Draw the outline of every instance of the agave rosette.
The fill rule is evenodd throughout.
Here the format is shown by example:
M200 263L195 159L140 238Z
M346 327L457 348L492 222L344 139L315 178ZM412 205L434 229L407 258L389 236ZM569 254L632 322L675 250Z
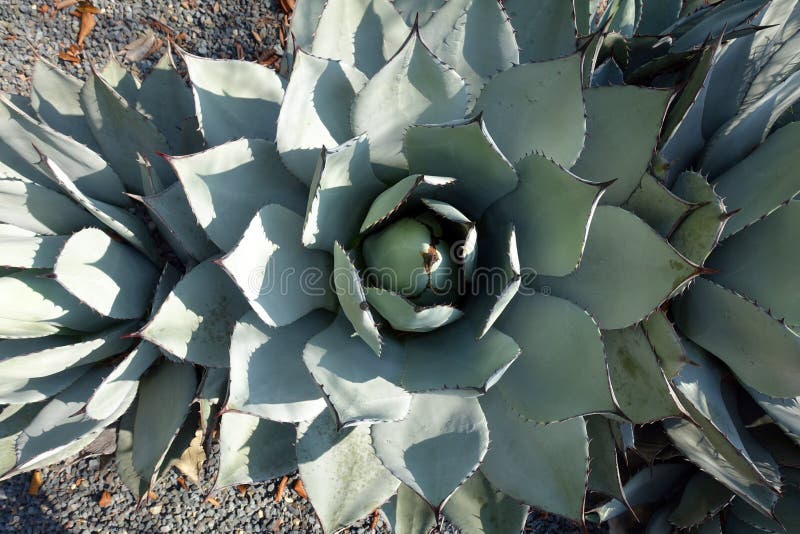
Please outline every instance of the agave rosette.
M666 531L674 528L721 532L793 532L800 529L796 512L800 503L800 433L800 336L796 261L798 230L800 180L790 161L800 133L794 107L800 94L800 80L794 60L798 52L799 2L788 0L757 5L750 24L762 29L725 46L713 45L705 50L687 84L694 96L686 101L683 118L661 140L658 175L674 194L701 205L684 219L669 239L679 247L691 235L695 244L685 250L686 256L705 267L704 273L662 313L651 316L642 326L650 345L640 353L657 356L670 388L688 417L666 419L660 427L606 427L606 421L593 421L605 436L606 458L615 447L611 434L616 434L619 450L636 450L631 476L619 498L597 510L601 521L620 516L629 504L649 518L649 530ZM669 200L663 196L660 210L641 211L646 220L654 220ZM642 462L656 466L636 472ZM675 457L691 460L696 469ZM667 316L676 322L673 331Z
M688 356L662 306L703 275L673 307L682 334L714 353L756 392L791 399L791 374L780 391L752 382L704 336L703 322L713 315L718 284L714 249L730 212L702 173L678 173L697 159L684 137L705 97L703 82L729 28L751 40L757 8L732 10L724 3L679 20L693 6L680 2L612 2L603 17L590 17L594 2L508 0L504 8L494 0L299 0L292 24L294 45L288 82L267 68L241 61L204 59L183 53L193 91L177 75L169 53L142 84L113 62L83 85L43 62L37 66L30 105L2 99L0 210L4 302L0 306L2 404L2 466L11 474L60 460L82 448L123 414L117 452L122 474L139 495L173 462L192 471L202 435L216 420L212 406L224 404L219 418L221 457L214 488L265 480L297 469L325 531L335 532L382 505L394 528L429 528L442 513L464 531L518 532L529 504L582 521L587 489L624 500L615 448L654 421L701 422L675 382ZM785 325L782 365L797 362L794 332ZM621 84L632 77L660 86L684 81L682 92ZM773 271L775 288L789 285L782 257ZM756 377L777 383L775 361L769 360ZM677 446L706 471L702 458ZM753 335L773 335L750 322Z

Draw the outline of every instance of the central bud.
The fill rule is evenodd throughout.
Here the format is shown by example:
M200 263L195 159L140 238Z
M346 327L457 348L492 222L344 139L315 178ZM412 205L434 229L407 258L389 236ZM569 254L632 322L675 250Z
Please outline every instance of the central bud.
M454 264L450 258L450 245L441 239L442 235L441 224L433 217L427 214L416 217L402 218L366 238L362 249L366 267L366 280L370 285L394 292L414 301L428 297L449 293L453 288L452 280L456 273Z

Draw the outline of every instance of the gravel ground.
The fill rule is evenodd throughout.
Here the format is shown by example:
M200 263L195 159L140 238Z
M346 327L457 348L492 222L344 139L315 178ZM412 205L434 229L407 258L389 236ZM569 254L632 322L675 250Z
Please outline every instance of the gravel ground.
M116 474L111 457L98 457L42 470L43 483L37 495L28 495L31 474L24 474L0 483L0 533L165 533L204 532L245 533L296 533L321 532L318 522L308 502L291 490L292 480L279 503L273 502L278 480L247 487L243 492L231 487L214 495L218 505L204 500L208 488L182 487L174 470L156 488L156 499L139 508ZM59 11L39 0L0 0L0 92L27 95L30 90L31 57L37 54L59 65L73 75L84 78L89 68L88 59L104 63L109 46L117 52L152 29L157 36L164 37L164 27L153 28L152 21L157 20L177 34L186 33L181 45L190 52L217 58L243 57L248 60L256 60L270 54L278 38L281 14L271 1L235 0L131 0L122 2L95 0L94 4L104 10L85 42L85 60L78 64L60 61L57 55L76 39L79 29L79 20L69 15L70 8ZM532 511L525 532L569 534L583 532L575 524L558 517ZM161 52L129 66L135 71L145 74ZM111 496L111 503L101 508L98 504L105 491ZM351 529L353 533L367 532L367 523ZM456 532L450 527L444 527L443 533ZM378 532L387 531L381 522Z

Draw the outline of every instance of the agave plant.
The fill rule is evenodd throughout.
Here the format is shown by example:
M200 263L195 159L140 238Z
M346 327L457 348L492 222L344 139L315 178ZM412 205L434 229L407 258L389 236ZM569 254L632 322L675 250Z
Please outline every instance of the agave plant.
M139 496L172 463L196 473L202 436L219 419L220 460L214 488L265 480L297 469L325 532L336 532L382 505L395 531L426 531L444 516L466 532L519 532L529 504L582 522L587 488L625 501L614 444L663 419L678 449L707 472L702 455L678 443L679 430L701 422L702 401L693 410L674 380L690 368L665 306L688 288L673 309L681 333L746 375L714 347L703 324L715 317L759 347L768 327L717 307L715 277L725 276L712 255L729 212L703 174L678 172L692 165L705 142L690 144L707 93L703 81L717 56L761 37L751 2L727 2L694 12L681 2L614 1L600 16L592 2L497 0L299 0L295 8L289 82L264 67L242 61L204 59L182 52L192 91L177 74L169 52L142 84L114 62L82 84L42 61L35 70L30 108L1 99L0 262L4 266L0 312L2 467L7 476L66 458L121 417L117 457L124 479ZM796 396L797 339L784 325L780 356L757 368L756 394ZM770 275L776 287L792 288L784 258ZM705 149L716 167L729 163L720 142ZM654 86L681 82L681 90L623 85L633 76ZM759 118L786 107L785 89ZM765 247L761 238L741 246ZM761 164L782 161L770 153Z
M649 530L665 533L675 528L706 532L794 532L800 530L797 512L800 507L800 404L797 254L794 244L798 236L800 180L790 163L799 132L794 109L800 86L796 62L800 8L797 1L773 1L756 12L752 23L761 29L726 46L709 46L687 84L697 90L685 109L685 115L662 141L657 166L660 180L683 199L700 204L676 228L669 239L675 244L693 242L684 254L707 269L669 308L648 318L641 326L648 344L640 347L640 358L657 358L673 399L685 416L665 419L660 428L611 424L601 418L594 421L596 431L604 434L605 458L615 458L614 450L636 449L641 459L631 463L634 474L616 500L598 509L598 519L607 520L625 512L626 504L650 517ZM662 195L661 207L640 212L644 219L654 221L666 213L667 195ZM642 461L654 466L636 472ZM689 459L699 470L675 458Z

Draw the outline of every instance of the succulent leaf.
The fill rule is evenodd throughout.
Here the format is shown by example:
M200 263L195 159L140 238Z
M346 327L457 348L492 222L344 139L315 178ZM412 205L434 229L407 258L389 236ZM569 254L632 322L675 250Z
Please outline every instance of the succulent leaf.
M82 228L93 225L96 220L68 197L50 189L29 181L5 178L0 178L0 218L4 223L13 225L33 233L43 235L53 235L58 234L67 235Z
M20 434L30 423L42 407L40 404L34 403L28 404L11 404L3 408L0 412L0 473L5 473L14 467L16 463L16 441Z
M623 72L617 64L615 60L611 57L593 70L591 77L591 82L590 86L593 88L601 87L618 86L624 85Z
M668 380L672 379L680 370L683 365L689 361L682 341L664 310L658 310L649 316L642 324L646 335L651 346L658 357L660 365Z
M123 339L123 335L129 333L136 325L131 322L125 322L111 327L96 334L77 339L72 336L49 336L44 338L8 340L0 341L4 356L0 363L0 372L5 380L40 378L56 374L69 369L97 362L126 350L134 343L131 339Z
M589 439L590 470L588 481L588 490L599 492L622 502L626 502L620 473L619 458L610 421L602 415L590 415L585 417L587 432Z
M690 171L686 171L677 178L672 191L681 197L697 204L703 204L687 216L669 237L670 243L682 254L690 260L702 265L716 246L729 217L725 212L725 207L721 198L701 174Z
M422 39L430 46L433 53L458 73L465 80L469 97L469 107L473 106L486 80L498 73L520 62L520 55L513 28L500 4L492 0L449 0L435 12L431 18L421 29Z
M571 171L580 177L600 182L615 180L603 197L603 204L620 205L634 192L642 176L647 170L655 147L658 141L660 128L673 93L669 90L649 89L631 86L589 88L585 93L587 120L586 146Z
M522 268L534 270L536 274L552 276L564 276L574 271L580 262L595 209L608 184L595 184L584 181L554 162L538 154L530 154L517 163L520 180L517 189L502 198L487 210L483 224L491 239L500 240L499 232L504 232L507 225L513 221L517 237L519 261Z
M530 153L537 152L566 167L572 167L583 150L587 127L582 89L581 54L574 54L563 58L542 62L516 65L501 72L486 83L474 110L481 114L488 130L502 152L514 163L518 162ZM558 125L559 135L553 135L553 125Z
M767 395L786 398L798 396L800 380L800 337L785 325L754 304L737 294L701 277L684 295L674 301L672 308L678 326L687 337L719 358L732 370L743 383Z
M79 378L88 371L90 366L83 366L73 367L61 372L37 378L21 378L9 377L0 381L0 402L5 404L26 403L35 403L47 400L59 393L72 384Z
M80 332L95 332L112 324L110 320L100 316L69 293L53 279L41 277L42 272L34 270L24 270L0 278L0 292L4 297L0 303L0 317L9 321L1 320L0 338L41 337L33 332L26 332L25 323L36 323L54 328L43 335L52 334L60 328L66 328ZM24 330L17 330L16 326L22 327Z
M133 401L133 395L109 419L99 422L88 417L80 412L88 395L101 381L106 371L100 368L95 368L84 375L45 405L32 420L18 438L16 443L17 455L16 465L10 474L29 470L62 460L80 451L100 434L105 427L124 413Z
M218 474L214 485L215 489L241 484L254 484L285 475L296 469L297 463L295 452L296 429L293 425L271 421L247 414L232 412L227 412L221 415L220 430L220 464Z
M297 49L310 50L318 23L321 15L327 3L327 0L302 0L296 3L293 11L291 14L291 22L289 36L286 53L291 54Z
M444 514L455 526L465 532L473 532L477 534L515 534L523 528L527 516L528 508L494 488L479 470L457 490L444 508Z
M417 123L440 123L463 118L467 110L467 95L464 80L450 67L438 59L423 43L416 28L399 51L366 84L356 96L352 108L352 129L355 134L367 134L370 145L370 155L376 175L388 183L393 183L407 174L408 164L403 151L403 136L406 128Z
M636 473L624 486L624 492L630 506L635 507L659 501L666 493L673 490L675 486L688 476L691 471L691 466L684 464L674 464L666 463L653 465ZM627 505L620 501L615 499L604 505L596 511L601 521L606 521L622 514L628 509Z
M230 390L226 409L238 411L279 422L297 422L311 420L325 408L325 402L319 389L308 372L301 357L307 342L330 325L332 315L322 311L313 312L295 323L277 329L268 327L260 321L252 310L238 320L231 339L230 355L231 361Z
M519 180L513 167L493 141L480 117L446 124L413 126L406 131L405 150L411 172L440 176L458 176L456 180L443 191L440 196L466 213L470 217L477 218L495 201L514 189Z
M380 461L398 478L418 494L438 512L458 487L478 468L488 448L489 436L486 420L476 399L443 394L414 394L408 416L403 421L379 423L371 427L372 445Z
M661 420L668 417L681 416L683 412L678 405L661 369L647 338L639 324L620 330L603 330L603 336L614 397L623 413L634 423L643 424Z
M538 276L534 282L537 287L549 286L554 295L566 298L587 309L604 330L621 329L639 322L697 273L697 268L680 255L651 228L634 215L622 209L610 206L602 206L597 208L590 228L586 248L579 267L573 274L560 278ZM615 297L623 291L627 296L624 302Z
M788 398L782 398L770 397L760 393L749 387L748 391L758 403L764 411L768 414L787 436L800 446L800 397Z
M465 319L445 328L441 328L423 337L405 339L405 364L402 375L402 385L411 392L452 391L468 396L484 393L496 384L520 354L520 348L512 338L497 329L492 328L479 340L474 339L474 327ZM452 348L443 354L441 348L445 344Z
M638 187L625 202L622 207L638 216L656 230L663 237L667 238L672 235L679 225L691 212L700 207L700 204L689 202L675 195L658 180L647 172L642 177Z
M102 315L117 319L134 319L143 316L148 307L160 273L147 259L132 248L112 240L109 235L99 229L87 228L74 234L69 238L58 256L53 272L57 281L68 291L87 305Z
M113 231L141 252L154 263L158 263L158 253L156 245L144 222L123 208L90 198L82 192L57 163L57 162L43 155L43 164L48 169L50 177L60 186L61 190L75 202L82 207L104 225Z
M295 56L291 79L288 84L277 122L276 144L282 160L288 169L303 183L310 184L315 171L320 150L324 147L333 147L345 142L353 136L350 126L350 109L356 95L368 81L365 75L346 63L315 57L299 49Z
M732 210L740 210L726 225L722 234L724 239L767 215L788 200L800 193L800 180L794 171L795 163L792 150L800 141L800 123L791 123L771 135L751 153L734 167L721 175L714 183L715 192L724 199L727 207Z
M137 335L180 359L210 367L229 367L229 360L227 352L230 337L235 321L247 310L247 305L234 285L221 269L209 260L198 265L180 280L155 314Z
M362 425L340 431L333 418L327 411L323 411L313 421L299 425L296 447L300 476L325 533L334 533L365 516L388 500L397 490L399 482L381 463L372 448L369 427Z
M683 366L678 375L672 379L676 392L687 412L720 458L720 465L731 465L734 469L734 474L729 476L726 485L736 492L740 486L762 486L776 493L780 485L780 476L777 463L763 446L749 434L739 413L735 397L736 393L710 358L690 344L687 348L691 364Z
M0 236L0 264L6 267L32 269L52 269L57 257L67 240L67 236L39 236L33 235ZM21 233L27 231L20 229Z
M585 491L587 486L589 449L586 427L583 417L544 425L538 425L523 418L507 403L498 391L493 390L479 399L486 416L492 441L481 470L492 485L512 498L517 499L543 510L579 520L583 517ZM540 477L537 484L530 484L532 475Z
M365 137L358 137L330 151L325 150L319 159L313 178L305 220L303 226L303 243L306 247L331 251L334 242L349 243L358 235L360 222L366 216L372 202L386 188L375 176L369 163L369 144Z
M382 507L394 534L420 534L429 532L436 524L437 517L430 505L405 484L401 484L396 495Z
M523 0L508 0L502 4L515 30L515 37L520 49L518 63L546 60L564 56L574 53L576 49L576 24L575 13L576 7L570 2L564 2L560 0L546 0L535 2Z
M713 7L714 12L712 16L703 17L673 42L673 50L678 51L684 51L695 47L703 42L710 36L717 38L728 28L735 28L752 17L761 10L764 5L763 0L743 0L739 2L725 2Z
M412 174L399 181L375 197L361 225L360 232L364 233L374 229L379 225L387 222L400 212L402 207L412 200L434 194L437 188L446 186L450 190L456 182L454 179L436 176L430 176L418 174Z
M208 236L201 226L192 210L183 188L180 183L174 183L164 190L158 193L143 197L134 197L146 207L159 232L178 254L193 262L198 263L220 253L219 249L210 240Z
M798 271L796 267L800 261L797 247L786 245L800 240L800 202L793 200L758 221L726 239L715 249L708 261L708 266L720 272L709 276L714 282L758 302L760 306L768 309L772 315L783 320L796 332L800 332L800 294L786 289L798 286Z
M114 54L111 53L104 67L99 71L99 75L105 80L112 89L125 99L129 106L134 106L138 98L138 93L141 86L141 82L137 76L123 66Z
M162 463L181 426L186 419L197 390L197 381L195 369L192 365L183 362L177 363L162 360L152 371L143 377L140 383L133 429L132 463L137 473L152 485L155 481Z
M678 20L683 2L683 0L645 0L642 2L641 15L637 28L637 33L641 35L660 35L664 33L666 29Z
M120 178L108 164L98 155L85 146L69 137L35 121L20 110L0 94L0 138L3 142L0 155L4 166L9 167L19 175L48 188L57 189L43 172L35 165L42 160L42 154L55 161L75 183L76 186L98 200L124 206L130 203L123 193L123 186Z
M358 272L347 252L337 241L333 247L334 265L334 286L342 311L351 323L357 335L380 357L382 341L381 336L366 299L365 292Z
M716 178L746 156L766 139L772 127L782 114L800 99L800 72L796 72L764 94L761 98L724 124L709 141L703 153L701 164L702 170L713 178Z
M143 340L135 349L106 376L87 402L85 409L87 416L99 421L106 419L132 394L136 394L140 382L140 378L161 355L157 347Z
M31 81L31 104L39 119L53 129L67 135L97 153L101 150L88 125L80 102L80 92L85 82L73 77L45 59L39 59L34 65Z
M731 492L711 476L702 472L697 472L688 482L677 507L669 514L669 522L680 528L688 528L697 526L714 516L732 501L734 496Z
M765 514L770 514L773 507L777 500L777 495L765 487L742 479L737 470L714 447L699 427L690 422L676 419L671 419L664 422L665 429L673 443L683 454L704 471L710 474L717 480L746 500L750 505L755 507Z
M166 51L144 80L138 93L136 109L151 118L152 122L165 137L171 149L171 154L188 154L202 150L204 141L199 131L195 116L194 101L192 93L177 70L172 55L172 47L168 44Z
M551 422L590 413L613 412L616 408L611 395L606 358L598 326L589 314L571 302L556 297L536 294L516 297L497 322L497 328L511 336L521 346L522 354L498 383L496 389L514 411L529 420L537 422ZM556 394L564 398L558 403L546 402Z
M478 339L482 338L498 319L512 300L517 294L522 284L522 279L515 228L512 224L507 230L508 239L493 240L491 244L491 257L498 263L491 268L500 270L488 275L484 273L472 277L473 291L478 292L469 304L468 315L476 319L481 319L477 335ZM498 279L494 277L494 273L499 273L502 278Z
M202 58L181 51L181 56L187 67L194 95L195 110L200 127L207 144L213 147L241 137L275 141L277 119L284 94L284 81L273 71L256 63L237 60L218 60Z
M445 0L393 0L393 4L395 8L401 15L408 26L412 26L418 17L419 24L423 25L430 19L434 12L438 10L445 2Z
M450 305L435 305L427 307L420 307L398 293L380 288L367 287L363 289L368 303L396 330L407 332L430 332L460 319L463 315L462 311Z
M408 34L408 28L400 15L388 0L328 0L320 16L314 35L310 52L316 56L339 60L354 66L369 77L374 76L402 45Z
M352 336L352 325L341 313L331 325L310 339L303 350L303 360L315 381L321 388L334 412L338 426L342 428L358 424L402 420L409 411L411 396L400 385L404 366L403 347L399 342L387 340L382 349L381 358L376 358L371 349L358 338Z
M117 173L125 186L126 190L139 194L143 193L141 185L141 173L136 154L142 154L153 162L159 176L171 183L173 176L168 166L157 154L171 152L165 137L152 121L135 109L98 74L94 73L87 81L81 91L81 105L90 128L101 149L104 156Z
M277 203L299 214L304 214L308 193L307 188L289 173L283 166L273 143L260 139L239 139L190 156L170 158L170 162L182 184L191 207L198 221L213 242L223 251L228 251L235 245L259 209L270 203Z

